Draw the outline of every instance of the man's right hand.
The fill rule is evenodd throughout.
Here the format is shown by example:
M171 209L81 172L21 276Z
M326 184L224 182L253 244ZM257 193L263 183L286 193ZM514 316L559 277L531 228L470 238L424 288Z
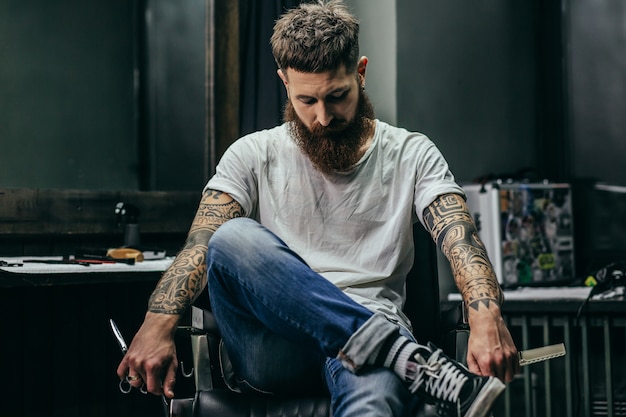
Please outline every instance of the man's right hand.
M139 388L145 383L148 392L158 395L164 394L167 398L173 398L176 373L178 366L174 337L179 317L175 315L152 313L148 312L142 325L132 341L128 350L117 369L117 375L122 379L128 376L130 384L134 387Z

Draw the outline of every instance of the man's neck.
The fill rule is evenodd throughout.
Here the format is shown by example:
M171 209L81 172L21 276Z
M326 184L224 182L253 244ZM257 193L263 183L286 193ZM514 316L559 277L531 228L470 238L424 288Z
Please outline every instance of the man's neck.
M369 118L368 122L368 126L367 130L365 134L365 139L359 150L359 158L356 160L360 160L370 147L373 141L376 125L376 121Z

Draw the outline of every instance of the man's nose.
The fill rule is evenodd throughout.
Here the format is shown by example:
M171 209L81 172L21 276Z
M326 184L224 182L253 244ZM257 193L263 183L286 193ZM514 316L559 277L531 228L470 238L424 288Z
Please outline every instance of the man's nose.
M322 102L319 102L317 107L316 114L316 118L318 123L322 126L327 127L331 122L334 118L331 110L329 106Z

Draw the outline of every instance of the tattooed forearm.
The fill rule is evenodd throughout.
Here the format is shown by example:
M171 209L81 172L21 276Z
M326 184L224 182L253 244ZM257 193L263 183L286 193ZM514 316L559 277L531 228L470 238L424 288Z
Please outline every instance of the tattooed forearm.
M196 248L188 248L183 250L176 258L172 264L164 274L150 298L149 303L149 311L154 312L170 314L182 314L189 305L194 301L206 284L206 278L205 251L199 246Z
M484 245L480 239L470 214L462 197L455 194L449 194L440 197L431 204L424 212L424 218L427 228L438 246L449 261L457 285L468 307L477 309L481 303L488 307L490 303L494 302L500 305L502 301L502 294L494 273L492 265L488 258Z
M160 280L149 301L149 311L168 314L181 314L197 297L207 284L205 259L209 240L215 231L228 220L243 215L242 207L228 195L220 192L209 191L204 195L197 211L184 247Z

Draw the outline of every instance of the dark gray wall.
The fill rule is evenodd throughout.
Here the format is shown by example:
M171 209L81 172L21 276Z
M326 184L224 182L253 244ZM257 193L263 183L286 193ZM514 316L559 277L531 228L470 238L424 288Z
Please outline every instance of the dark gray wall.
M626 185L626 2L612 0L578 1L569 0L567 9L568 37L569 41L568 68L570 79L570 128L573 145L573 170L575 176L593 178L615 184Z
M142 145L142 187L151 190L179 190L200 191L206 183L210 171L209 158L210 153L208 116L209 112L209 32L207 28L207 2L203 0L172 1L168 0L145 0L145 30L143 34L142 60L141 128L140 141Z
M397 52L396 0L344 0L351 10L358 18L360 22L360 55L368 56L368 63L366 75L366 90L375 108L375 113L378 118L392 124L397 124Z
M46 0L3 0L0 4L0 187L94 188L137 189L137 142L135 137L133 73L134 61L134 33L133 0L112 0L92 2L77 0L50 1Z
M124 190L201 190L209 175L208 100L208 0L187 0L183 2L164 0L112 0L89 2L78 0L32 1L6 0L0 6L0 187Z
M398 96L398 125L427 134L443 152L458 180L465 182L490 173L508 173L536 165L535 66L533 2L523 1L478 0L469 2L462 0L397 0Z
M347 0L363 20L362 52L373 57L368 72L368 85L382 118L430 136L442 150L462 183L487 174L507 174L530 166L547 178L568 181L582 176L625 185L626 177L623 160L626 153L626 36L623 23L626 19L626 3L612 0L546 2L541 0L508 2L496 0ZM113 0L86 3L77 0L43 1L4 0L0 7L0 187L25 187L108 189L173 189L190 176L201 178L204 162L191 161L184 155L206 155L206 140L185 142L175 135L179 131L196 132L197 127L176 128L179 121L166 119L171 107L163 106L153 115L145 107L142 116L161 118L140 125L134 76L139 16L133 11L135 1ZM167 88L165 73L152 73L153 93L166 96L169 103L186 102L185 95ZM169 69L181 67L180 58L186 52L163 64ZM396 21L389 21L389 10L395 10ZM155 97L145 94L144 106ZM188 185L195 190L202 178ZM397 47L397 59L388 57ZM194 172L187 171L185 165L194 166ZM171 147L175 142L192 144ZM168 177L172 171L181 177Z

